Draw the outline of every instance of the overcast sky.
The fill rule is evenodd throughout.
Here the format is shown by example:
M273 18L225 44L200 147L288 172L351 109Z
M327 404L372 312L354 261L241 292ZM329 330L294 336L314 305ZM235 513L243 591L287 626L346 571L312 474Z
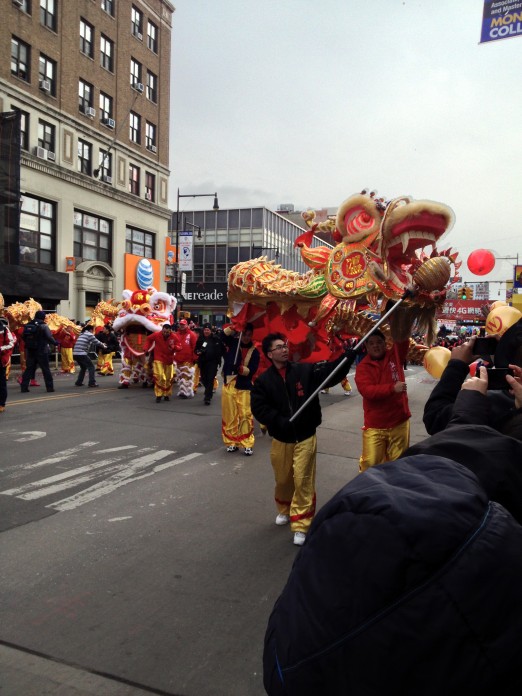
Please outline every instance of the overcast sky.
M456 213L456 225L440 246L459 250L465 281L500 280L512 274L512 261L498 261L493 272L481 278L471 275L465 263L470 252L479 247L492 249L497 256L522 256L522 36L479 45L483 0L175 0L171 74L171 208L176 209L176 190L183 194L218 192L220 208L264 206L274 210L284 202L300 209L338 206L346 197L368 186L386 198L406 194L447 203ZM212 199L181 199L180 209L212 207Z

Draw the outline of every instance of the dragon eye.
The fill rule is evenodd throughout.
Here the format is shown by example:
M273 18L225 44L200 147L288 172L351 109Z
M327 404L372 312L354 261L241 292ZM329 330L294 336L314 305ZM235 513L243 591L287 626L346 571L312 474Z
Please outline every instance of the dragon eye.
M345 226L348 235L354 235L371 229L374 225L374 218L365 210L359 210L357 211L351 211L346 214L345 219Z

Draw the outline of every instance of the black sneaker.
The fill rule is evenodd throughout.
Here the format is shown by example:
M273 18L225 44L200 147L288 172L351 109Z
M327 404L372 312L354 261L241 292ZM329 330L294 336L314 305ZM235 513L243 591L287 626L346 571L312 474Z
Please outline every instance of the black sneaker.
M155 401L157 402L155 403L159 403L161 402L161 398L159 395L158 397L156 397Z
M170 397L169 396L165 396L164 399L166 401L170 401Z
M118 386L118 389L127 389L129 388L127 384L122 384Z
M93 384L89 384L88 387L91 388L95 388L99 387L99 385L95 383Z

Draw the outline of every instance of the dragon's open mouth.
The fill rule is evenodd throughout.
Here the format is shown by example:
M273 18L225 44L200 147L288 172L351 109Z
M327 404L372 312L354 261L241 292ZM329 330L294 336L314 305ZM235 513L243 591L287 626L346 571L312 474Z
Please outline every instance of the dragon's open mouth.
M385 242L387 259L389 267L403 284L410 282L411 277L408 271L410 267L418 258L417 252L429 246L435 249L437 242L446 231L448 227L448 218L441 214L435 214L425 211L407 217L388 228L387 238Z

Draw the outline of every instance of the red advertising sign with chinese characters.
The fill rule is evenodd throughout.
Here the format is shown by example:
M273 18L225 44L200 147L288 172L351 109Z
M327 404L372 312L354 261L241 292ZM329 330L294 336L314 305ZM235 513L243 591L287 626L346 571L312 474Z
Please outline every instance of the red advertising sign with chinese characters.
M484 320L485 318L481 309L484 304L484 300L454 300L448 299L436 314L436 319L441 320L463 321Z

